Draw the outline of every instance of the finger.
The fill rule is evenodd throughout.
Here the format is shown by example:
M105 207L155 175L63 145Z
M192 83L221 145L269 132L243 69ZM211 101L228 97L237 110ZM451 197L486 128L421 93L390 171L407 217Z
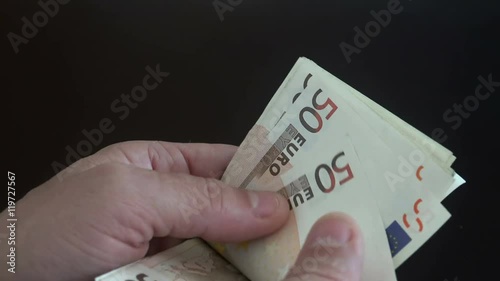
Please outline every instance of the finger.
M238 148L232 145L218 144L192 143L178 143L155 141L129 141L111 145L99 151L95 154L77 161L61 173L60 177L66 177L76 173L80 173L102 164L111 162L132 165L143 169L154 170L162 172L176 172L192 174L197 176L219 178L229 163Z
M206 240L217 242L238 242L250 240L270 234L280 228L285 222L289 213L288 205L284 198L275 192L261 192L247 191L228 186L219 180L192 176L184 174L167 174L157 173L157 180L155 186L142 189L142 196L146 196L146 200L155 210L156 215L149 217L154 236L159 237L167 236L178 238L185 238L200 237Z
M182 154L189 168L190 174L201 177L205 177L220 178L239 147L232 145L223 144L179 143L176 146Z
M317 281L357 281L361 280L361 276L363 257L363 243L362 236L358 227L354 221L349 216L339 213L335 213L324 216L315 223L310 232L295 264L290 270L285 281L300 281L304 280Z

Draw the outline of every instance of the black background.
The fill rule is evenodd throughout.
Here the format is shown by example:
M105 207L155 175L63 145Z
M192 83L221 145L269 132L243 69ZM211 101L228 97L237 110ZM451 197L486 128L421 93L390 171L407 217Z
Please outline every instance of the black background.
M480 75L492 74L495 81L500 81L499 64L499 6L496 1L464 1L400 0L404 11L393 16L390 24L348 63L338 46L343 41L353 45L354 26L363 28L372 18L369 11L385 9L388 1L245 0L220 20L210 0L166 1L74 0L60 8L59 13L15 54L7 37L9 31L21 35L22 16L30 18L41 9L35 1L2 1L0 30L3 37L1 41L3 98L7 100L7 117L3 135L7 142L6 170L16 173L18 200L25 193L53 176L52 161L65 162L67 144L73 148L83 139L82 130L97 128L101 118L111 118L116 127L93 152L118 141L141 139L186 142L215 142L239 145L299 56L307 57L428 135L437 127L445 129L448 138L443 144L455 153L457 160L453 167L468 182L442 202L453 216L423 247L397 270L398 280L496 280L499 229L496 209L498 181L494 180L499 161L493 157L499 144L493 132L498 130L499 88L455 130L442 118L445 111L474 93ZM122 121L109 109L112 101L142 82L146 65L156 66L172 74Z

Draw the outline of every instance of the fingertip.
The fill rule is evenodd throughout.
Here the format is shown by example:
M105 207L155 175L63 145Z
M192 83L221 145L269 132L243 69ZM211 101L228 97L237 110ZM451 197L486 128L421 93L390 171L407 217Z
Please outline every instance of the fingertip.
M218 189L214 194L206 208L199 208L202 206L195 206L200 209L199 215L190 217L188 230L192 233L206 240L219 242L230 243L252 240L269 235L280 229L286 223L289 213L286 200L280 195L274 192L262 191L249 191L232 187L226 186L220 181L212 180L226 187ZM182 232L183 238L190 234L186 232ZM177 234L179 234L182 228L176 228Z
M276 208L272 217L271 216L272 223L276 226L273 230L273 232L276 230L280 229L287 221L290 215L290 210L288 202L283 196L277 193L273 192L268 192L271 193L274 200L275 200Z
M313 239L317 240L326 237L333 237L339 243L347 244L347 243L351 244L360 255L363 251L363 239L360 228L354 219L349 215L342 212L333 212L325 215L318 219L311 229L309 239Z
M318 219L311 229L297 260L294 266L290 271L286 280L295 280L292 278L301 278L309 276L309 280L343 280L356 281L360 280L363 264L363 247L361 233L355 221L349 215L342 213L330 213ZM307 266L313 259L317 265L313 268Z

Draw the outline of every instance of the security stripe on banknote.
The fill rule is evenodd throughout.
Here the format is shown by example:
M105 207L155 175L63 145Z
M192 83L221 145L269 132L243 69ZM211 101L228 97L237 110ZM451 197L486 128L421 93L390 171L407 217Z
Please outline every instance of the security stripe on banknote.
M276 192L281 195L287 200L289 205L289 209L291 210L293 209L292 202L293 201L295 207L298 207L299 205L304 203L304 196L307 201L314 197L309 181L306 175L303 175L296 180L287 185ZM300 204L298 203L300 199Z
M246 188L251 181L256 177L261 177L277 157L278 157L291 141L293 139L297 136L298 130L294 126L290 124L261 159L259 162L250 173L244 180L240 186L242 188Z

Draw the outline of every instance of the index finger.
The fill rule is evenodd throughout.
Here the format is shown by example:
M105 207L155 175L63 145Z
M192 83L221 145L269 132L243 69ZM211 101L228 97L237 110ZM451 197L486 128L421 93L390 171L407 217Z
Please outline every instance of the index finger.
M82 172L102 164L109 163L120 163L130 165L141 168L161 172L170 172L190 174L195 176L217 178L221 176L237 150L236 146L224 144L192 143L181 143L157 141L129 141L111 145L102 149L95 154L77 161L65 171L65 176Z

